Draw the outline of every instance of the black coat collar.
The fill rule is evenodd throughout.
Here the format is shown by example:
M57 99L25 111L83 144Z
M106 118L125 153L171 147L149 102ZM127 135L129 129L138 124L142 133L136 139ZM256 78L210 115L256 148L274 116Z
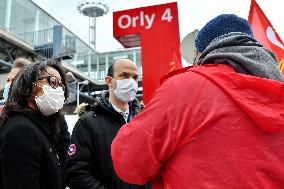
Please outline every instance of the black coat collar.
M108 99L109 95L109 91L105 90L107 91L100 92L102 93L96 98L96 102L95 103L91 105L91 109L95 110L93 111L103 112L107 114L111 115L116 118L125 123L125 121L121 114L114 110L111 104ZM135 98L133 101L129 102L129 117L131 118L137 114L141 111L141 106L137 99Z
M18 111L14 111L9 113L8 117L18 116L22 116L30 120L36 125L37 125L39 129L43 131L48 137L51 137L51 126L49 122L48 121L47 117L44 116L40 113L42 112L32 110L30 109L25 109L27 110Z

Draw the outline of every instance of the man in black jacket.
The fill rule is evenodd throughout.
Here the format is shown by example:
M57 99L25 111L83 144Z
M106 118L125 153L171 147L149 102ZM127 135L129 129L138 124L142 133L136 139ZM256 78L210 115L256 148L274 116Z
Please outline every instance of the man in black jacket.
M68 186L72 189L144 189L145 186L132 185L125 182L118 178L113 167L110 151L110 147L113 140L121 126L131 120L133 116L137 114L141 108L139 103L135 97L138 89L137 78L138 80L138 71L135 63L127 59L121 59L114 62L109 68L105 81L110 90L102 92L96 100L96 103L91 106L91 111L89 111L80 117L74 128L71 139L71 144L69 148L66 167L66 181Z

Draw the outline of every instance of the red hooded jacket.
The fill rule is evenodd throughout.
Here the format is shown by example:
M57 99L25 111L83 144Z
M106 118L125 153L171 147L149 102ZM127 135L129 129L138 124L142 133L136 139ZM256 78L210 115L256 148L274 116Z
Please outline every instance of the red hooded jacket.
M162 85L152 97L147 106L132 121L121 128L112 144L111 149L114 167L119 177L130 183L143 184L152 179L153 183L153 189L192 189L207 188L214 189L227 188L231 189L272 188L284 188L284 84L280 82L237 73L230 66L218 64L193 67L185 73L180 74L171 78Z

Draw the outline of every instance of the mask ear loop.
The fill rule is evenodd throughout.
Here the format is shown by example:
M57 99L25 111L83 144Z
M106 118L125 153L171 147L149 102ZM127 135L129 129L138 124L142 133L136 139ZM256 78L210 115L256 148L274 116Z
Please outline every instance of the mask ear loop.
M31 98L34 102L36 97L37 99L39 96L32 94L30 94L30 100ZM32 83L32 85L34 85L42 89L43 89L43 87L35 83Z
M32 84L40 88L44 88L43 87L35 83Z

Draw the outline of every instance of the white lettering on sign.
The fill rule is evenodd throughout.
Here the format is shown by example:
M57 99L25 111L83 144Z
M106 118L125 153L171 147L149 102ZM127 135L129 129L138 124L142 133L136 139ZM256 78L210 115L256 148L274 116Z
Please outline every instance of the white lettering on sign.
M131 27L135 27L139 25L139 23L141 27L145 27L145 29L150 29L152 26L154 22L156 14L154 13L150 15L146 14L142 11L140 11L138 16L136 16L132 17L126 14L125 15L121 15L118 19L118 26L123 29L125 29ZM162 15L161 20L164 21L171 22L173 18L173 17L171 14L171 10L170 8L166 8Z
M140 26L144 26L144 17L143 19L144 15L144 12L142 11L140 11L140 18L143 18L141 19L140 20Z
M161 20L166 20L164 21L172 22L170 21L174 18L171 16L171 9L169 8L167 8L164 12L161 18Z
M151 28L152 25L155 17L155 14L152 14L150 18L148 15L145 15L145 19L146 19L148 25L146 26L146 30L147 29Z
M128 15L121 15L123 16L119 17L118 22L119 27L123 29L124 29L128 28L131 24L131 17ZM124 26L122 22L125 17L126 21L126 23Z
M119 17L118 22L118 26L123 29L129 28L130 26L135 27L136 27L138 23L139 25L138 20L140 20L140 26L145 26L146 29L150 29L151 28L154 21L155 15L154 13L150 16L146 14L145 16L143 11L141 11L139 15L139 16L132 17L132 18L128 15L123 15ZM146 25L144 24L145 22L146 24Z

